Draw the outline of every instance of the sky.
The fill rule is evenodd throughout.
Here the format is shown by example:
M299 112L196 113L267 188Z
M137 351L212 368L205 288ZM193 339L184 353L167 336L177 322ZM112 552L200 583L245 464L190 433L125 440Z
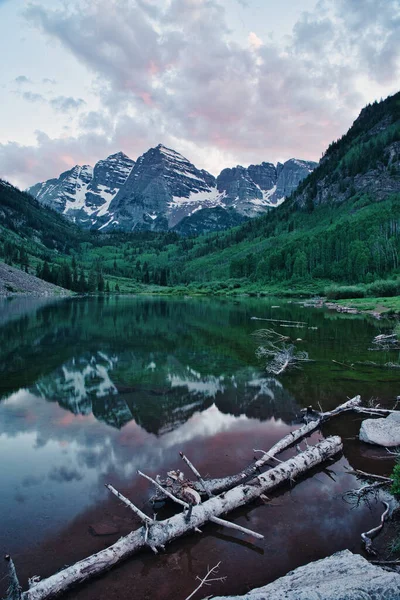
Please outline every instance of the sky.
M183 154L197 166L217 175L223 167L282 161L293 157L318 161L330 143L345 133L365 105L400 90L400 0L185 0L0 0L0 51L2 58L0 77L0 176L22 188L58 175L76 164L89 164L121 150L134 159L159 142Z

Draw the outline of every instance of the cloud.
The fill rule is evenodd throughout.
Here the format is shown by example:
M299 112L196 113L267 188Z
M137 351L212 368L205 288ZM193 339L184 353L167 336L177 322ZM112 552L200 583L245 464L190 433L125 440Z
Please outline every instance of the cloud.
M42 79L42 83L45 84L55 85L57 84L57 80L51 78L47 78L47 77Z
M42 137L36 148L19 149L22 154L48 157L51 152L59 153L59 167L65 166L63 148L67 154L77 151L76 163L84 148L88 153L84 163L91 162L95 151L100 159L110 150L123 150L133 158L160 141L174 146L178 151L191 153L188 157L199 166L214 172L229 164L282 160L294 156L307 159L318 159L330 142L344 133L367 102L394 92L400 73L400 0L365 0L361 3L342 0L319 0L313 12L304 12L294 26L292 34L276 43L267 36L262 40L252 31L241 45L227 26L225 6L220 0L173 0L163 3L147 0L125 2L114 0L80 0L56 9L33 3L25 11L26 18L46 35L59 43L91 72L101 109L80 114L79 131L75 138L52 140ZM15 146L0 147L0 160L4 161L11 154L15 156ZM61 110L83 108L82 100L71 98ZM49 171L54 159L39 171L48 177L56 175L61 170ZM30 179L33 170L18 173L19 180ZM11 173L1 169L11 180Z
M62 112L76 111L83 107L87 103L81 98L76 99L72 97L59 96L49 101L50 105L57 111Z
M7 175L10 180L22 189L39 181L45 180L71 168L76 164L93 164L98 155L99 149L107 155L115 151L114 146L109 146L104 136L93 133L88 133L75 138L69 137L53 139L43 132L36 131L36 145L26 146L11 141L5 144L0 144L0 158L1 172Z
M29 78L24 75L19 75L21 76L17 76L14 80L15 83L20 84L25 84L32 83L32 82ZM1 0L0 1L1 3Z
M36 93L28 91L27 91L20 94L23 99L31 103L44 102L46 101L43 95Z
M248 36L248 40L250 47L256 50L258 50L263 44L262 40L258 37L256 33L252 32L250 32Z
M82 479L83 475L75 469L67 467L65 465L58 467L53 467L48 476L52 480L61 483L67 483L73 481L78 481Z
M112 120L110 116L103 112L99 111L90 111L80 115L79 124L82 130L87 131L93 131L100 130L104 132L108 132L112 127Z

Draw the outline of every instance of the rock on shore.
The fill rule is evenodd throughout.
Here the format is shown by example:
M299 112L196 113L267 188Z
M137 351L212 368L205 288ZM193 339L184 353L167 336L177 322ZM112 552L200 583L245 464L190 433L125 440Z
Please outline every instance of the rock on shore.
M364 442L385 447L393 447L400 446L400 411L396 413L391 413L387 418L367 419L362 422L360 430L359 439Z
M285 576L263 587L255 589L242 596L235 596L215 597L214 600L230 600L234 599L252 600L400 600L400 574L390 572L371 564L362 556L353 554L348 550L344 550L324 559L307 564L290 572Z

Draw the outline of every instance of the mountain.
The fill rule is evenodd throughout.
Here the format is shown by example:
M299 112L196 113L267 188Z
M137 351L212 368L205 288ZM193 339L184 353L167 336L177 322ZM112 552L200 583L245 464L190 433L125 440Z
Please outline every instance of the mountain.
M293 194L293 199L298 206L313 206L334 203L340 203L358 194L367 196L376 201L383 200L392 195L400 192L400 124L400 92L379 103L375 102L365 107L347 133L338 140L330 145L317 167L309 177L304 180Z
M97 163L93 169L89 166L77 166L54 179L33 186L27 190L43 204L60 212L84 228L106 231L113 230L145 230L164 231L171 229L187 234L193 234L219 230L239 224L245 219L257 216L280 204L314 168L316 163L292 159L276 166L270 163L223 170L217 179L205 170L200 170L178 152L159 144L139 157L136 163L122 153L115 154ZM213 214L209 210L218 208Z
M271 207L277 206L283 202L287 196L291 194L302 180L317 166L316 162L291 159L283 163L278 163L276 167L271 163L264 162L259 165L251 165L247 168L240 166L224 169L217 178L217 188L227 206L232 206L241 214L248 217L254 217L264 213Z
M290 289L298 283L315 283L313 288L322 294L328 282L366 285L359 293L379 294L386 283L390 293L397 293L398 284L379 280L398 276L400 262L400 92L382 101L365 107L346 134L330 145L319 164L298 186L286 201L268 214L249 221L234 229L196 238L190 242L180 241L166 251L145 255L150 268L168 268L168 283L197 285L203 292L225 289L233 289L249 283L259 289L277 284L282 289ZM235 197L250 198L254 192L254 177L245 168L238 168L222 172L216 183L228 191L223 200L235 203ZM274 179L273 165L259 165L257 185L264 178L266 188ZM293 174L289 171L282 180L282 188L291 182Z
M68 171L61 174L58 179L53 179L32 186L26 190L42 204L64 214L71 220L87 228L91 228L97 219L107 214L111 202L126 181L135 163L125 153L120 152L97 162L94 168L88 165L81 166L77 165Z
M85 236L81 229L50 208L44 207L28 193L22 192L7 182L0 179L0 240L5 243L14 243L28 251L32 249L43 251L50 250L59 253L69 253L71 249L77 248L79 243L84 240Z
M80 229L53 210L46 209L30 196L3 182L0 186L0 256L12 264L25 265L26 251L33 256L29 266L36 267L35 258L52 262L59 269L76 255L87 277L92 271L101 269L103 276L129 290L137 283L167 285L198 285L204 291L236 290L249 283L259 290L274 284L289 290L294 284L316 282L313 288L322 293L327 282L373 284L378 280L397 276L399 271L400 240L400 93L380 102L367 106L344 136L330 145L319 164L280 205L258 218L249 220L234 205L256 205L276 184L275 194L287 193L296 181L297 160L275 167L269 163L224 171L216 180L208 173L198 170L179 154L162 146L152 149L139 158L123 185L110 202L108 214L100 217L99 227L111 220L106 236ZM134 219L139 219L136 233L128 235L114 230L120 217L126 220L127 226L135 227ZM176 234L190 235L203 231L212 231L204 236L182 239ZM149 230L168 226L173 229L161 233ZM209 205L205 209L200 199L205 197ZM234 229L220 230L235 225ZM239 218L247 220L240 225Z
M207 171L199 170L180 154L160 144L155 148L150 149L138 159L125 184L111 203L109 209L109 220L103 227L113 224L124 230L141 229L165 230L173 227L184 217L190 215L200 208L215 206L220 204L220 199L216 193L216 185L215 178Z
M192 215L183 218L173 229L177 233L184 236L192 236L201 233L206 233L220 231L240 225L248 219L232 208L224 208L220 205L213 208L204 208L198 211L194 211Z
M65 271L64 267L71 261L71 255L79 251L82 245L88 246L95 241L96 234L83 230L51 208L42 205L28 193L22 192L5 181L0 180L0 260L7 264L0 263L0 295L11 292L25 292L34 295L59 295L63 290L49 283L56 283L69 289L68 280L64 277ZM50 266L53 270L50 278ZM12 269L12 264L19 269ZM43 274L44 262L46 266Z

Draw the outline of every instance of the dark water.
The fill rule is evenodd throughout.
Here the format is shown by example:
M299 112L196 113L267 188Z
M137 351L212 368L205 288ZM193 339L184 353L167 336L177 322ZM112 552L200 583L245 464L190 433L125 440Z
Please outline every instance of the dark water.
M177 452L184 451L204 474L216 477L234 473L252 461L254 447L267 449L299 422L300 408L312 404L327 410L360 392L364 399L379 398L380 404L391 403L400 392L398 371L361 366L349 370L332 362L397 361L399 356L369 352L372 337L391 328L388 322L308 308L282 300L231 300L136 298L121 297L66 300L11 299L0 301L0 551L12 553L24 588L32 575L46 576L112 543L138 525L132 515L103 486L110 482L148 512L149 485L135 474L138 468L152 475L183 466ZM360 419L352 414L328 422L323 435L338 433L344 438L344 454L333 465L274 495L269 504L250 505L228 517L265 535L264 541L254 543L251 538L213 526L205 526L203 534L179 540L158 557L143 553L68 597L83 600L126 598L183 599L196 587L195 578L221 559L221 574L228 578L204 593L244 593L248 588L263 584L304 563L345 547L360 553L360 533L376 523L381 506L355 508L342 500L343 492L360 484L345 471L349 466L389 474L394 462L380 451L356 442ZM251 333L272 323L252 320L253 316L304 321L307 325L298 329L274 325L281 332L294 338L313 360L298 371L275 378L266 374L255 353L258 344ZM108 536L94 536L92 530L105 525L116 532ZM0 596L7 586L4 577L0 582Z

